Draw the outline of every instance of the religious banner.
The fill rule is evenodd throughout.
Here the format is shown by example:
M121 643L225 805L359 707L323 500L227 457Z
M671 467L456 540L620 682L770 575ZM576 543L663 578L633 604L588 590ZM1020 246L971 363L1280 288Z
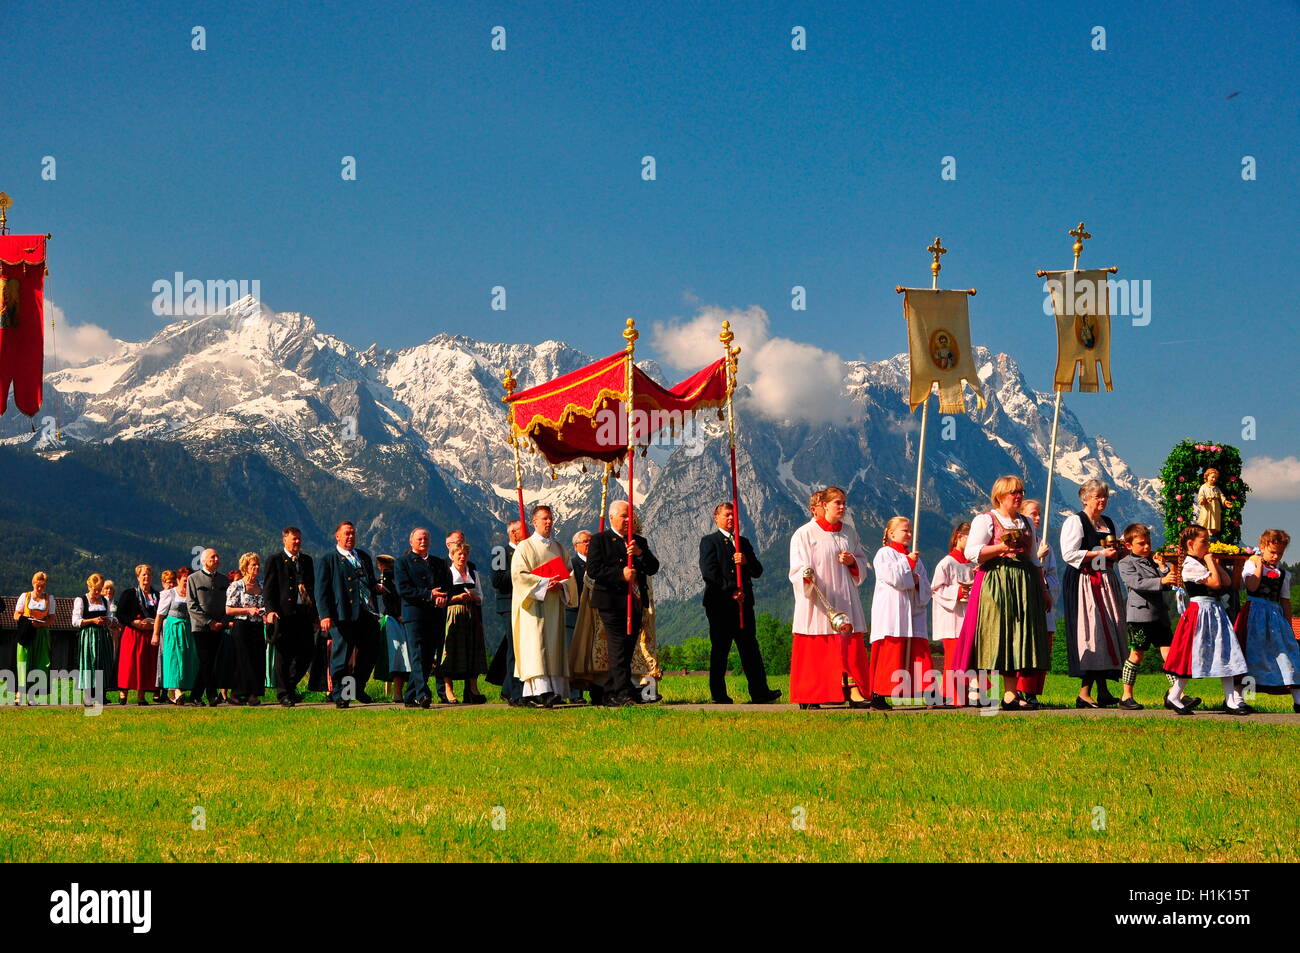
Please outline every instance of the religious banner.
M933 385L938 384L941 413L965 413L963 383L974 389L979 408L986 406L979 388L970 339L968 304L969 292L960 290L904 289L904 316L908 322L910 374L909 408L913 411L927 400Z
M36 416L42 405L44 289L46 266L46 237L42 235L0 235L0 414L6 410L11 385L16 407L27 416Z
M662 387L638 368L633 367L633 434L628 435L624 408L627 386L627 353L622 351L545 383L506 396L514 437L528 437L549 463L558 464L586 458L616 463L626 455L628 446L664 430L675 431L684 423L685 416L700 409L722 407L727 399L727 372L725 358L717 361L670 388Z
M1058 333L1058 355L1053 388L1058 392L1072 391L1077 367L1080 392L1093 393L1098 391L1098 364L1107 392L1113 391L1110 367L1110 329L1108 269L1044 272L1055 313Z

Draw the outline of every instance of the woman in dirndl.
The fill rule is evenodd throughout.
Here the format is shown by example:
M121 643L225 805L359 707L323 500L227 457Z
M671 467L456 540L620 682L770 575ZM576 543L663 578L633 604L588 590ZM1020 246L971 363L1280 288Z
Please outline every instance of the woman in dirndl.
M448 591L446 630L442 657L437 668L437 677L443 678L447 700L456 703L452 680L463 679L463 702L467 704L483 704L487 697L478 691L477 677L486 673L487 667L482 615L482 587L478 572L468 567L469 545L461 542L452 544L449 550L452 584Z
M1120 679L1126 639L1126 605L1116 567L1122 555L1113 522L1103 514L1109 499L1109 487L1101 481L1089 478L1078 490L1082 509L1062 524L1060 543L1065 566L1062 583L1066 628L1066 642L1069 676L1080 679L1080 688L1075 703L1075 708L1090 709L1118 704L1119 697L1111 693L1106 681ZM1091 693L1094 683L1098 690L1095 701Z
M26 645L18 641L15 654L17 681L16 692L18 705L31 700L32 696L27 684L29 673L44 671L46 678L45 690L49 691L48 679L50 671L51 642L49 624L55 613L54 599L48 592L48 578L45 572L36 572L31 579L32 589L18 597L13 616L15 622L25 618L30 627Z
M192 689L198 668L197 647L190 628L186 588L188 569L182 569L175 573L176 584L164 589L159 598L152 641L159 648L159 664L162 688L168 693L168 703L175 705L185 705L185 694Z
M1018 679L1032 678L1050 666L1050 647L1046 624L1046 592L1038 553L1038 545L1032 522L1019 512L1025 495L1022 481L1014 476L1004 476L995 481L990 494L992 509L974 518L964 554L978 564L957 649L958 680L968 682L979 673L1000 672L1005 685L1000 708L1005 711L1028 711L1038 707L1018 692Z
M86 580L87 592L75 599L72 617L73 627L79 630L78 684L82 693L83 703L88 706L104 703L108 692L116 690L116 671L111 623L111 601L103 591L104 579L100 573L92 573Z

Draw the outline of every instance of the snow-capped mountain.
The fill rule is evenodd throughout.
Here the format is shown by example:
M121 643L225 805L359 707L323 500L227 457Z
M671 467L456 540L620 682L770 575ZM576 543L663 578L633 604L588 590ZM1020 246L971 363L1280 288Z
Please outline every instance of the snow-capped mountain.
M64 443L11 410L0 421L0 440L57 456L83 445L135 441L177 442L196 458L216 461L256 454L297 489L301 499L284 501L287 514L329 497L335 483L374 502L374 514L358 534L368 546L399 546L407 527L397 524L421 513L440 530L458 522L482 545L499 541L500 523L515 510L513 453L507 444L501 378L509 367L524 388L576 369L594 359L560 342L501 344L442 334L423 344L394 351L356 347L318 330L310 317L295 313L270 313L248 298L222 313L169 324L148 341L128 344L107 360L47 374L43 415L59 422ZM906 411L907 357L903 354L880 362L848 362L841 387L860 412L848 427L764 420L747 411L745 388L738 390L740 485L745 531L771 559L764 589L775 593L784 582L783 548L792 528L805 519L808 490L830 482L844 486L865 545L874 549L884 518L911 511L919 417ZM944 550L951 525L987 505L987 487L1003 472L1024 476L1031 496L1043 491L1053 395L1032 391L1010 356L974 349L988 406L952 420L931 414L923 497L922 548L929 555ZM695 555L714 503L727 496L723 426L707 412L684 444L638 460L638 500L651 540L666 567L657 584L660 599L691 599L700 590ZM1076 485L1094 475L1113 486L1111 514L1119 526L1131 520L1157 524L1152 482L1136 476L1103 437L1089 437L1068 409L1062 412L1053 516L1076 507ZM599 498L598 473L566 468L554 480L537 457L524 457L526 496L556 505L562 534L594 524ZM663 377L649 361L647 372Z

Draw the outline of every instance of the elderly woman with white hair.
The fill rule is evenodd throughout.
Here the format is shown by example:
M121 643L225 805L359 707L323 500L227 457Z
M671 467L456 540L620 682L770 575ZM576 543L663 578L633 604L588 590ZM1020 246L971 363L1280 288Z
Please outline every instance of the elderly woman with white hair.
M1074 707L1086 709L1116 704L1119 699L1110 692L1105 681L1120 678L1123 659L1124 604L1116 566L1122 554L1113 522L1103 514L1109 499L1110 488L1101 480L1089 479L1080 486L1078 493L1082 506L1078 513L1066 519L1061 529L1060 546L1065 567L1062 580L1069 677L1080 679L1081 685ZM1094 683L1099 691L1095 700L1091 693Z

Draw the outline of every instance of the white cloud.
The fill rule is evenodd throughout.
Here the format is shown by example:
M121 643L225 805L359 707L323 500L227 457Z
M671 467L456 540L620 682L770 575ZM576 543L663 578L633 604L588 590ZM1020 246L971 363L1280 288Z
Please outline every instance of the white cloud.
M109 359L118 353L124 343L112 337L106 329L93 324L70 325L62 309L47 297L44 302L46 326L44 336L45 367L47 371ZM50 321L54 325L51 332Z
M808 344L770 335L770 320L765 310L757 305L738 310L705 305L690 319L655 323L651 341L665 363L681 371L696 370L722 354L718 336L723 319L730 322L736 345L741 347L739 383L749 386L748 406L768 418L816 423L841 423L855 416L855 408L844 392L845 364L838 354Z
M1295 455L1279 459L1261 456L1247 459L1243 464L1242 478L1251 486L1251 498L1287 501L1300 500L1300 460Z

